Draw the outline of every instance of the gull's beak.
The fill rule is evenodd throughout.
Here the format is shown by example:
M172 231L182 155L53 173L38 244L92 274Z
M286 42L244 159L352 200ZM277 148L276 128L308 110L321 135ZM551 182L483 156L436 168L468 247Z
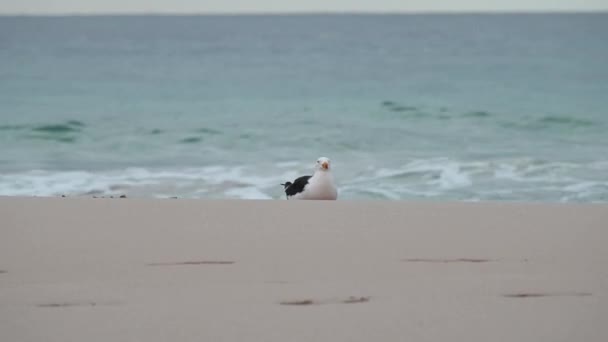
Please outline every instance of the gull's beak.
M330 165L326 162L323 162L321 165L324 170L328 170L329 166Z

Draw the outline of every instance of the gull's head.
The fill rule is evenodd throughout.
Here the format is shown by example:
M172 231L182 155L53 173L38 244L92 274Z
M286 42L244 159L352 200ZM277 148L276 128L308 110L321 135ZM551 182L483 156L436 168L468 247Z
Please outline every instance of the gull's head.
M329 158L324 157L320 157L316 162L316 170L325 171L329 171L331 163Z

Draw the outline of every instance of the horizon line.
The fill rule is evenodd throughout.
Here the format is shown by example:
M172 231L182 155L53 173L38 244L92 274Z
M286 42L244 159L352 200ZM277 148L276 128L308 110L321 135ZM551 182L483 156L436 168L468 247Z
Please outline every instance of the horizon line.
M199 12L144 11L118 12L88 12L84 11L68 12L13 12L0 13L0 17L78 17L91 16L89 17L102 16L274 16L296 16L319 15L464 15L468 14L483 15L518 14L608 14L608 8L604 9L592 10L549 9L545 10L452 10L396 11L303 11L237 11L233 12L225 11Z

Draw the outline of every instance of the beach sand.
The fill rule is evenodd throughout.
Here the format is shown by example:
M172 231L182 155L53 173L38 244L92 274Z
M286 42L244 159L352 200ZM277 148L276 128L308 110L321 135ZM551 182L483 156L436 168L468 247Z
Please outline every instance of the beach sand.
M608 341L608 205L539 204L369 202L235 201L43 198L0 198L0 341L54 341L384 341Z

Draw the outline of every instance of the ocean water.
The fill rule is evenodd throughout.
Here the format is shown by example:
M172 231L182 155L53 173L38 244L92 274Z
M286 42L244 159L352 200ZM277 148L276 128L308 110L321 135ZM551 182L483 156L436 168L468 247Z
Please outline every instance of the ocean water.
M374 15L6 17L0 17L0 195L53 196L100 196L216 198L281 198L281 182L309 172L318 156L330 157L342 199L488 200L562 202L608 202L608 13L591 14Z

